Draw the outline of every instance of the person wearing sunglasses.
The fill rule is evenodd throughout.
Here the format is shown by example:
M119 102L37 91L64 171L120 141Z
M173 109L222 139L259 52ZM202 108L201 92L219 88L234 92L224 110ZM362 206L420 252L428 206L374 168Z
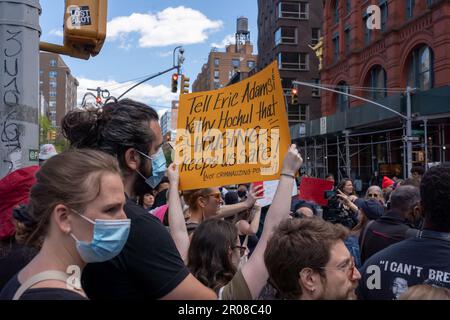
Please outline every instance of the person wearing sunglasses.
M367 190L365 195L365 199L375 199L377 200L384 205L385 205L385 203L382 190L381 189L379 186L370 186Z
M280 297L284 299L317 300L347 300L356 299L355 289L361 276L355 265L354 259L344 244L348 234L348 229L339 224L333 224L316 217L302 219L290 219L283 221L275 231L273 236L268 243L264 256L264 260L268 270L271 282L276 288Z
M221 205L223 204L221 193L218 187L199 189L184 191L182 194L185 202L189 207L189 213L190 217L186 224L189 235L193 233L200 223L209 218L216 218L220 219L232 216L240 212L253 208L257 200L263 197L259 195L262 190L262 186L255 188L252 186L248 192L246 200L232 205Z

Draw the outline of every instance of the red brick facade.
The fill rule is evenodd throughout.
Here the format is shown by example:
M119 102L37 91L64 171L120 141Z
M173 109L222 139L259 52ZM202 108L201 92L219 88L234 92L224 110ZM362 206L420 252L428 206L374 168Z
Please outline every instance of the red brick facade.
M384 30L372 30L370 45L366 44L365 23L363 19L367 7L372 4L378 4L383 1L375 0L351 0L350 12L347 12L347 0L325 0L324 9L324 67L321 73L321 80L322 84L337 85L344 82L351 87L369 87L367 79L373 66L380 66L386 71L386 88L403 88L407 86L412 53L417 47L428 46L432 51L432 87L440 87L450 84L450 0L415 0L412 17L408 19L407 0L387 0L388 13ZM322 102L321 109L324 116L332 114L336 112L337 95L329 92L322 92ZM335 53L336 34L339 36L339 57L336 62ZM339 23L335 23L335 2L339 3ZM351 93L361 96L367 96L367 92L352 89ZM362 103L358 100L350 99L350 108ZM345 30L350 29L349 41L346 42Z

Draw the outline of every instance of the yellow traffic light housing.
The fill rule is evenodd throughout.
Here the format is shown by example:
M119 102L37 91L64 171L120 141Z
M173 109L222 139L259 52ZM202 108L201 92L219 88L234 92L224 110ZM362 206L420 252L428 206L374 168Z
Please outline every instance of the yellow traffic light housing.
M189 80L190 82L190 78L185 76L186 75L182 75L181 84L181 88L180 92L181 94L185 94L189 93L189 89L190 85Z
M298 105L299 101L298 100L298 90L297 88L293 88L291 91L291 104L294 105Z
M56 140L56 131L55 130L51 130L51 139L54 143Z
M107 14L107 0L65 0L64 28L64 46L60 46L53 44L42 42L40 44L40 50L63 54L78 58L87 59L91 56L96 56L100 51L104 43L106 36Z

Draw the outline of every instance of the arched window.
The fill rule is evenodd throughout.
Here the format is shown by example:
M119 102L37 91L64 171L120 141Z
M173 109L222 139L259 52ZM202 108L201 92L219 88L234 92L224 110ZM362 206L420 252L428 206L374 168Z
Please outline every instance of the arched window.
M408 85L413 88L418 88L421 90L427 90L433 88L434 84L433 61L434 60L432 51L427 45L422 45L413 50L410 55L408 61Z
M377 66L372 67L367 75L365 83L365 87L373 88L373 90L367 90L367 96L369 99L376 100L380 98L386 97L387 95L385 90L387 82L386 71L379 65L375 65Z
M345 111L348 107L349 109L349 98L347 95L337 94L336 92L336 100L335 98L336 104L336 109L340 111ZM342 81L338 83L338 87L335 89L338 91L346 93L350 93L349 87L347 83L343 81Z

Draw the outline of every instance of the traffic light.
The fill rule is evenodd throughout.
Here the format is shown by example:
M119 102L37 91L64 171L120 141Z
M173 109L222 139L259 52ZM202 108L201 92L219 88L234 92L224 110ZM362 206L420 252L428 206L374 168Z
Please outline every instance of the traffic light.
M291 104L294 105L298 105L299 101L298 103L298 89L296 88L292 88L291 91Z
M83 54L95 56L99 53L103 45L106 35L107 13L107 0L65 0L65 9L64 40L64 44Z
M51 139L52 141L56 141L56 131L55 130L51 130Z
M190 78L185 76L186 75L182 75L181 82L181 92L179 93L184 94L189 93L189 91L190 83L189 85Z
M173 74L172 77L172 92L175 93L178 91L178 74Z
M57 45L40 41L40 50L63 54L78 58L87 59L91 56L96 56L100 51L104 43L106 36L107 14L107 0L65 0L64 27L64 46Z

